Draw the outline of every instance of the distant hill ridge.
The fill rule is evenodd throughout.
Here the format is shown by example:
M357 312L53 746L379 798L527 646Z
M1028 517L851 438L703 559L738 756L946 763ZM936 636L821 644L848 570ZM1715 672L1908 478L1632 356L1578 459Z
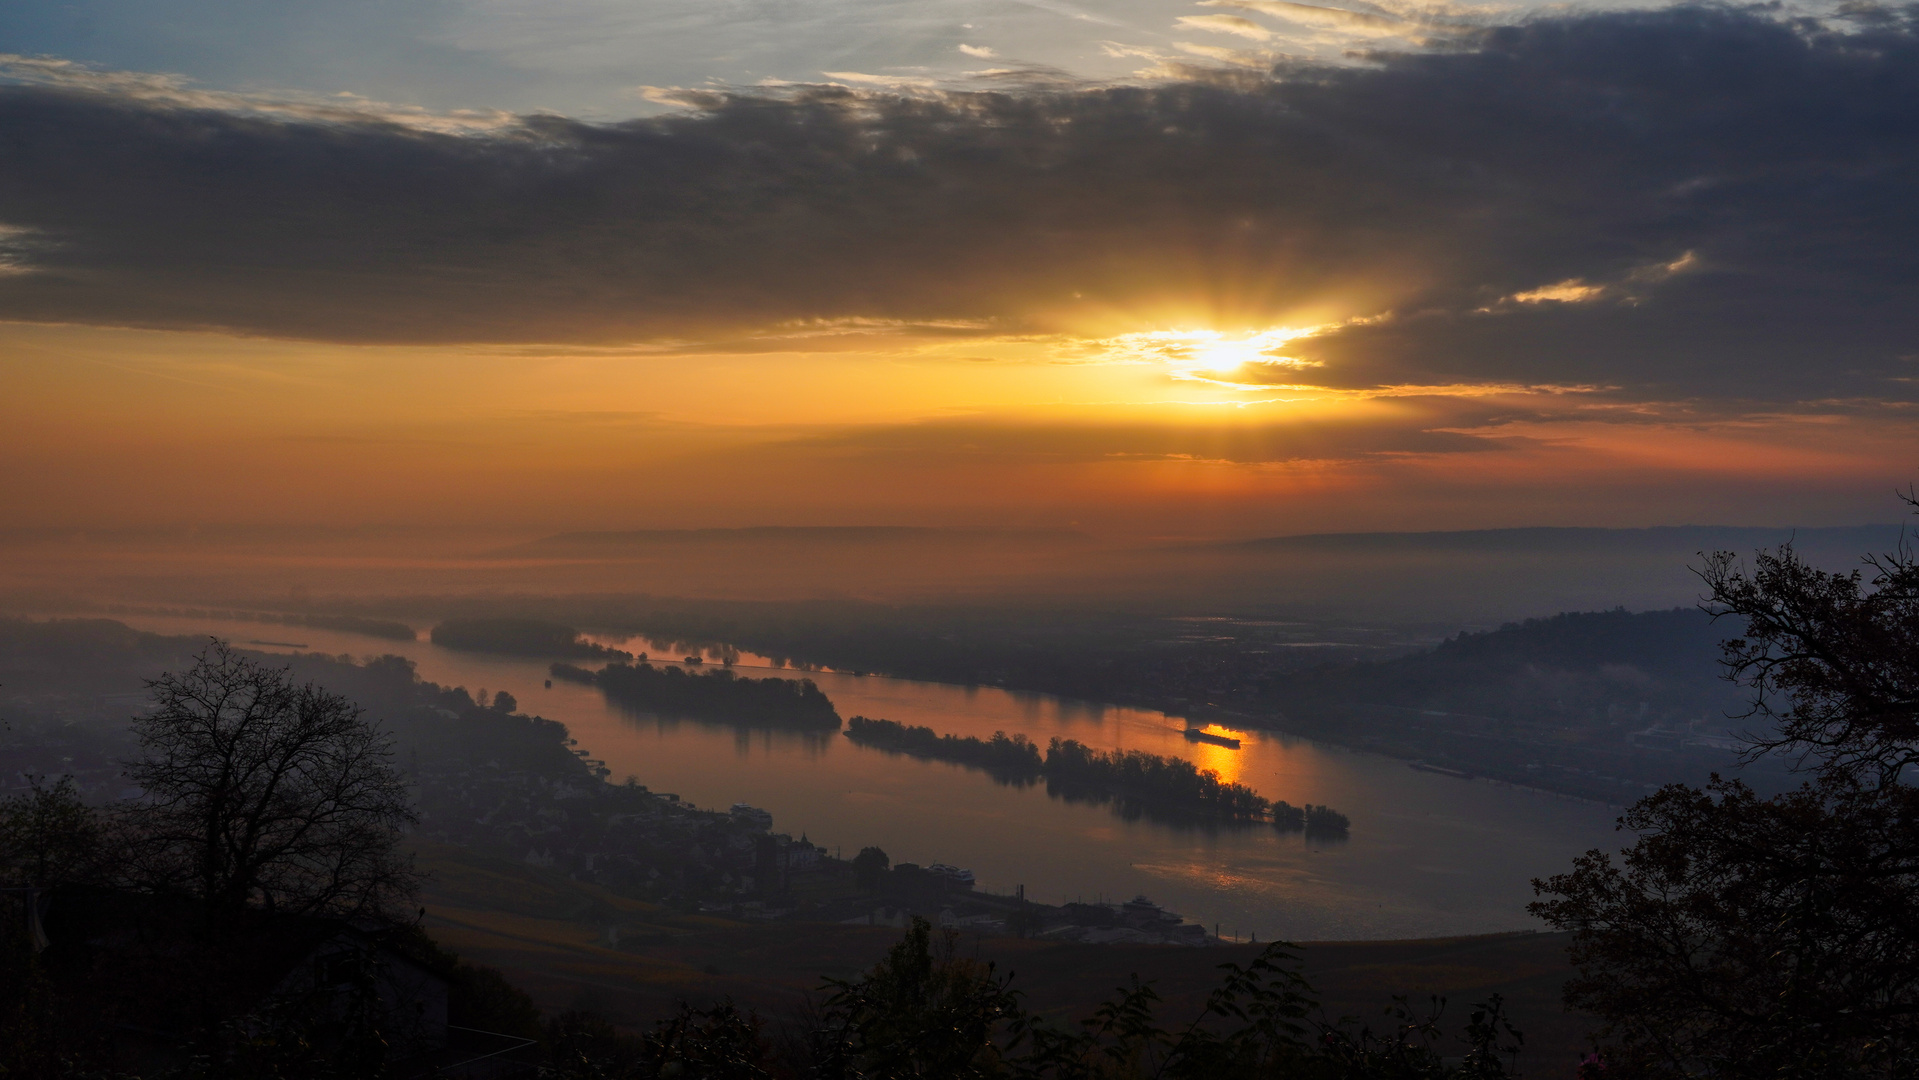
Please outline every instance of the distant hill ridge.
M1769 548L1790 540L1802 547L1843 547L1854 552L1888 550L1899 542L1907 527L1898 523L1819 527L1688 525L1629 528L1530 526L1491 529L1307 533L1235 540L1181 543L1164 550L1272 550L1508 552L1665 551L1676 549L1700 550ZM809 543L839 545L1020 544L1075 544L1092 542L1092 536L1073 528L927 527L914 526L860 525L856 526L781 526L581 531L561 532L510 546L509 552L545 552L736 543Z
M1066 544L1087 542L1091 538L1078 530L1042 528L1030 529L1002 528L882 526L755 526L751 527L564 532L516 545L506 550L518 552L586 551L641 547L753 542L817 543L850 545L869 544L1012 543Z
M1744 625L1735 619L1716 621L1700 609L1684 608L1632 613L1622 608L1604 612L1568 612L1506 624L1495 630L1455 634L1428 652L1380 662L1379 667L1407 670L1423 667L1472 667L1472 676L1483 676L1489 669L1539 665L1571 670L1590 669L1608 665L1632 665L1643 670L1720 684L1720 641L1743 633Z
M1715 620L1695 607L1668 610L1572 612L1507 624L1495 630L1457 634L1429 650L1380 660L1333 663L1308 671L1275 675L1267 687L1270 698L1284 713L1324 717L1364 705L1498 717L1550 728L1561 723L1585 729L1630 715L1635 727L1656 721L1689 721L1703 717L1722 718L1741 707L1743 693L1722 678L1720 642L1745 631L1738 620Z
M1854 552L1889 550L1899 542L1907 527L1899 524L1868 524L1864 525L1808 528L1694 525L1635 528L1576 527L1525 527L1451 531L1316 533L1216 542L1194 546L1231 550L1447 551L1464 552L1664 551L1676 548L1745 550L1776 546L1789 540L1802 547L1844 547Z

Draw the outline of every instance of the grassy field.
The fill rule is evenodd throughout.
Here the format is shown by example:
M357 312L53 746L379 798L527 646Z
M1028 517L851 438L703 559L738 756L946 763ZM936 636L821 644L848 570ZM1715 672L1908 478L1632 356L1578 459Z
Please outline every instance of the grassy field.
M894 928L834 924L738 922L672 912L511 860L489 858L455 847L420 845L420 866L430 874L423 896L429 932L465 957L500 968L549 1014L569 1008L589 1008L624 1026L643 1027L686 1000L698 1004L727 997L774 1020L803 1011L825 975L849 977L872 965L901 934ZM1590 1023L1559 1006L1559 987L1569 972L1561 934L1509 934L1393 942L1326 942L1301 945L1305 972L1320 994L1326 1015L1377 1022L1394 995L1406 995L1422 1007L1431 993L1448 997L1447 1027L1457 1027L1471 1003L1495 992L1505 996L1528 1044L1521 1066L1529 1076L1569 1076ZM959 941L964 952L999 964L1038 1011L1065 1022L1085 1016L1132 972L1152 981L1166 1000L1162 1021L1184 1021L1218 980L1218 964L1247 961L1260 947L1093 946L967 935Z

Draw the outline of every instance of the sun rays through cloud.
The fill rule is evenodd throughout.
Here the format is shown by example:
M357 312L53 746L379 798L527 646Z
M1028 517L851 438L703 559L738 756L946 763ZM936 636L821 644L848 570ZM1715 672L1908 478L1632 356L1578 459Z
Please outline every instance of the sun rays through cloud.
M1285 385L1288 376L1296 375L1300 370L1322 366L1320 362L1286 355L1283 348L1288 342L1320 333L1323 327L1271 328L1239 336L1213 329L1174 329L1136 332L1119 335L1102 343L1112 357L1121 362L1162 364L1174 380L1201 382L1244 390L1267 389Z
M1882 92L1919 80L1919 29L1861 6L1808 16L1725 6L1511 13L1455 4L1217 0L1156 10L1029 4L1073 43L964 15L901 47L747 49L710 71L608 65L617 108L499 107L494 76L418 97L372 80L318 90L161 61L127 71L52 48L0 56L0 432L0 495L47 520L226 512L195 485L223 455L261 467L260 505L346 507L365 518L469 512L493 484L504 503L547 517L601 489L660 514L920 513L1105 513L1110 520L1180 519L1182 498L1279 521L1315 492L1327 523L1425 485L1488 484L1521 516L1554 484L1569 484L1566 514L1651 513L1612 478L1646 476L1679 510L1717 490L1761 491L1765 472L1796 494L1751 496L1744 514L1902 485L1919 453L1919 265L1910 186L1919 98ZM556 45L548 24L504 14L441 41L510 57L523 74L617 33ZM310 477L303 456L323 445L337 469L378 483Z

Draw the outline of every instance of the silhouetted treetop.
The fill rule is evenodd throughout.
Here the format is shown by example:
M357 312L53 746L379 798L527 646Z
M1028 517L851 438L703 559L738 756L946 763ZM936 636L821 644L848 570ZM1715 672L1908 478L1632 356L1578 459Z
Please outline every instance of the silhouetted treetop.
M402 826L415 820L406 786L392 763L391 740L352 701L312 684L296 685L286 669L268 668L215 639L185 672L167 672L151 682L152 708L132 723L141 754L127 765L127 774L145 793L131 808L138 866L156 884L197 894L214 910L236 910L253 904L298 913L359 915L396 913L413 894L410 861L398 851Z
M1776 751L1808 755L1823 769L1843 771L1876 782L1894 782L1904 768L1919 761L1919 562L1910 548L1864 558L1867 572L1837 574L1810 567L1787 544L1776 551L1756 553L1749 568L1731 552L1709 555L1700 575L1711 591L1704 607L1715 616L1744 620L1744 633L1722 645L1728 675L1752 690L1749 715L1777 728L1753 732L1753 755Z

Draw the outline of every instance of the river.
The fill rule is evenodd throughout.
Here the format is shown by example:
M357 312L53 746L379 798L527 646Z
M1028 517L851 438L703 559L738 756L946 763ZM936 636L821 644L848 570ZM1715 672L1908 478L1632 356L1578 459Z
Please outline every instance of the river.
M1412 938L1536 928L1525 910L1532 878L1562 871L1587 848L1620 846L1612 808L1534 791L1416 771L1396 760L1271 733L1239 732L1240 750L1187 741L1182 721L1158 712L1089 704L1042 695L826 671L808 672L845 715L880 717L960 735L1025 734L1041 745L1057 735L1105 749L1134 749L1189 758L1272 799L1329 804L1352 818L1350 838L1335 843L1264 827L1194 828L1123 818L1108 807L1062 802L1036 787L1006 787L975 771L858 746L841 735L757 730L632 714L605 701L597 689L559 681L546 689L547 663L277 624L153 616L115 616L136 628L170 634L216 634L253 650L365 655L394 652L415 660L421 677L441 684L512 693L523 710L566 723L581 746L613 772L708 808L746 802L771 811L777 829L850 854L877 844L896 862L946 862L973 869L981 889L1006 892L1021 884L1035 901L1126 899L1138 893L1230 937L1305 941ZM747 653L736 666L742 675L776 674L768 661Z

